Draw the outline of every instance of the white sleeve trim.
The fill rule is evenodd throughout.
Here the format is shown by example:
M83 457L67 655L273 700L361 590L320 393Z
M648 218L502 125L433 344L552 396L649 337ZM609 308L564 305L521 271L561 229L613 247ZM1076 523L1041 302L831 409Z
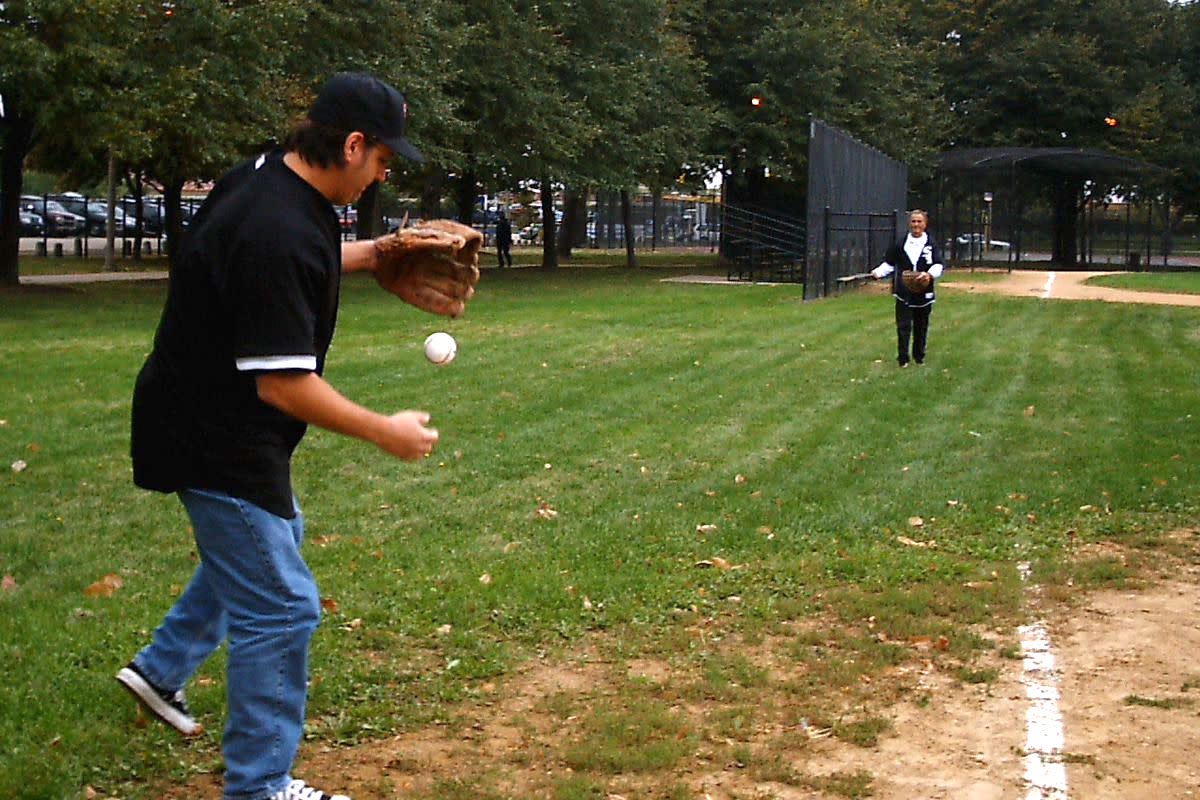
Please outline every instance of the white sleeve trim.
M235 362L237 370L242 371L267 370L290 370L295 369L315 371L317 367L317 358L312 355L289 355L287 356L266 356L239 358Z
M940 278L942 274L944 269L944 265L940 263L931 266L928 270L929 274L934 278Z

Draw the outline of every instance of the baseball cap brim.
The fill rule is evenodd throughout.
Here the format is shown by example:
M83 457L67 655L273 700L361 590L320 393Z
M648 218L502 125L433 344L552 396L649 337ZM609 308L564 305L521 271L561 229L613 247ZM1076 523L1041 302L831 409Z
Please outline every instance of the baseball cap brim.
M411 161L418 163L423 163L425 159L423 155L413 144L403 137L385 137L380 140L395 153Z

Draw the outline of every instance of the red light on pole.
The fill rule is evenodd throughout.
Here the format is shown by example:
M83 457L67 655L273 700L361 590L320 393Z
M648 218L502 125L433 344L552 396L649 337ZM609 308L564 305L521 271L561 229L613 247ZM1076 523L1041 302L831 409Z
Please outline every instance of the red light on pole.
M1117 127L1119 123L1116 117L1111 115L1104 118L1105 125L1111 128Z

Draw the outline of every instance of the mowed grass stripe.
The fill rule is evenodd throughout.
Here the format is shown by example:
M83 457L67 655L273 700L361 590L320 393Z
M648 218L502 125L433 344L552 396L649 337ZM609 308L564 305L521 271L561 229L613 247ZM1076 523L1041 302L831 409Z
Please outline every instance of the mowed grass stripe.
M307 556L330 605L313 651L312 735L325 742L351 741L452 714L480 678L503 674L530 653L575 647L587 631L619 629L623 657L648 651L683 660L695 658L685 626L705 618L750 631L789 619L820 618L821 640L839 639L838 658L871 664L864 619L893 635L946 635L958 660L988 646L969 626L1002 623L1019 612L1016 559L1054 566L1071 527L1083 540L1114 535L1130 524L1148 538L1195 514L1195 365L1200 349L1195 312L950 295L934 309L929 365L897 370L891 299L863 293L805 305L794 288L665 286L643 272L573 271L486 276L477 301L462 320L444 322L406 310L367 281L348 280L328 377L349 396L379 410L428 407L445 438L435 458L416 465L392 461L365 445L314 430L296 458L296 486L309 517ZM19 589L0 595L0 735L13 757L0 758L0 796L69 796L87 783L133 798L153 794L153 781L216 764L216 736L184 748L154 725L140 732L110 676L144 640L194 566L188 523L174 499L136 491L129 483L125 430L129 392L161 307L162 288L102 287L77 295L20 297L20 314L0 314L0 337L17 372L0 390L0 447L7 462L24 457L30 469L0 476L0 573L14 575ZM212 730L218 729L224 688L220 656L206 667L191 699ZM460 359L441 370L424 363L419 341L439 327L459 338ZM111 571L126 581L113 599L85 599L83 588ZM795 696L805 704L834 690L816 670ZM1108 490L1113 514L1079 511L1086 502L1102 506ZM901 535L938 542L935 549L905 546ZM741 569L698 568L717 556ZM536 516L539 501L559 512L552 520Z

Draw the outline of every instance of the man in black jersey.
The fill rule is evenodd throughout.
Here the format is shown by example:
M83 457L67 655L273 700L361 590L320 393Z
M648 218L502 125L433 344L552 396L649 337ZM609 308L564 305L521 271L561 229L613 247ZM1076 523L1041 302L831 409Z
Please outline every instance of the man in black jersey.
M335 205L354 202L366 187L385 178L388 164L397 155L420 161L420 153L403 136L408 107L396 89L368 75L341 73L327 81L305 119L290 132L283 151L261 156L236 167L219 180L192 222L171 276L166 303L151 352L137 379L132 406L132 455L136 485L178 495L190 517L201 564L146 646L116 677L146 708L187 736L201 730L186 706L182 688L197 668L222 642L228 641L227 718L222 745L226 769L224 795L230 800L337 800L290 775L305 717L308 647L321 612L319 592L300 551L304 522L291 487L290 457L310 424L370 442L396 458L415 460L429 455L439 439L427 413L411 410L382 415L349 401L322 378L326 354L335 329L341 272L375 269L373 242L342 243Z

